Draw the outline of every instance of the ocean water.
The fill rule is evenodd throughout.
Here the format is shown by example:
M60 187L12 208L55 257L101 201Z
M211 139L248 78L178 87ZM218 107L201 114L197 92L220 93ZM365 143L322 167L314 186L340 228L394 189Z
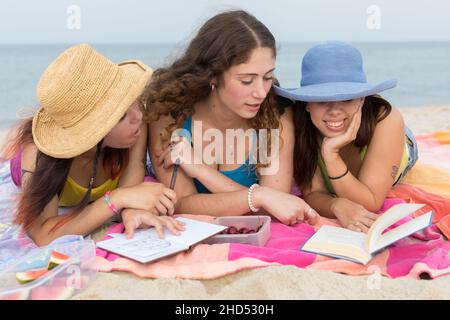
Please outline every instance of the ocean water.
M390 78L395 78L399 81L397 87L382 94L394 105L402 107L415 106L450 105L450 42L418 42L416 43L354 43L362 52L364 59L364 65L369 82L374 83L380 82ZM18 118L30 114L30 109L37 106L38 102L36 96L35 89L40 76L50 62L70 45L0 45L0 128L7 127ZM138 59L155 68L169 64L174 59L183 52L183 46L175 44L92 44L97 50L115 62L130 59ZM278 47L278 53L276 67L276 76L284 87L298 87L300 80L300 65L302 57L312 43L280 43Z

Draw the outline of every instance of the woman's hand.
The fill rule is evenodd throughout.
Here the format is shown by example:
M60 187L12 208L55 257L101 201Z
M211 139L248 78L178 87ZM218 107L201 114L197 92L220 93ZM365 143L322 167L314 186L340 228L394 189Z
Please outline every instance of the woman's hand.
M157 216L147 211L143 210L127 209L122 212L122 218L125 228L126 239L131 239L133 236L136 229L148 226L154 226L160 238L163 238L164 234L164 226L168 228L171 233L178 235L185 229L183 222L178 221L171 217L165 216Z
M354 231L362 232L367 233L369 229L379 216L378 215L367 210L361 205L347 199L343 198L335 198L332 203L331 210L335 215L344 227Z
M174 214L176 199L176 194L174 191L160 183L148 182L143 182L135 186L121 188L114 190L111 194L111 198L113 203L117 202L120 208L124 208L139 209L154 212L154 209L160 215L172 215Z
M322 142L321 153L324 160L339 156L339 152L342 148L350 143L355 140L360 127L362 114L361 107L359 107L353 116L350 124L347 129L344 133L334 137L330 138L324 137Z
M307 222L312 225L316 223L318 218L317 212L313 209L302 199L293 195L270 188L266 187L257 187L253 192L253 202L256 207L261 207L281 222L287 225L294 225L301 222Z
M197 171L201 165L202 162L198 160L196 162L194 159L194 153L191 145L186 138L180 137L177 138L176 136L173 141L167 145L164 149L156 151L155 154L157 158L157 165L162 166L166 169L172 166L178 161L180 166L189 177L195 178L197 174Z

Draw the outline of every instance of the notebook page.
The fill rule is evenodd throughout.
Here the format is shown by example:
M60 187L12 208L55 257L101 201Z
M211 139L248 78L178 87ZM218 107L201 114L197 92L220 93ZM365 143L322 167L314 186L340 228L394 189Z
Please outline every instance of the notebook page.
M205 239L226 229L227 227L225 226L208 223L181 217L175 219L184 223L185 230L181 232L181 235L175 235L170 232L167 228L164 228L164 239L173 242L179 242L184 244L188 246L199 242ZM134 237L138 239L143 238L147 238L149 234L155 237L159 237L154 227L149 229L144 229L136 230ZM114 238L125 238L124 234L113 233L108 235Z
M116 237L108 240L98 242L97 246L101 248L133 259L142 262L146 262L152 260L151 258L160 255L164 256L187 249L184 245L165 239L161 239L156 235L147 231L146 233L141 233L131 239L127 239L123 236Z

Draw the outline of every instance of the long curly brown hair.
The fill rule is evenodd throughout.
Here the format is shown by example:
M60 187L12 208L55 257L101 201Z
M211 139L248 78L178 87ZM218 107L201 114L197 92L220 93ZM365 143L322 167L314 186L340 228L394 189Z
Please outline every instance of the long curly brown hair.
M163 143L167 142L175 129L181 128L184 121L194 113L194 106L199 102L207 99L212 90L210 83L213 78L217 79L216 88L220 87L223 81L222 76L230 67L247 62L254 49L261 47L272 49L276 57L276 43L272 34L265 25L247 12L241 10L222 12L211 18L201 27L196 35L191 41L183 55L169 66L155 70L151 82L144 95L146 97L148 112L148 121L158 121L161 116L171 116L175 119L161 134L161 139ZM269 152L271 144L270 129L280 129L280 114L277 108L275 96L271 90L261 106L259 111L255 117L248 122L253 129L268 129L267 143ZM258 162L256 168L264 166Z

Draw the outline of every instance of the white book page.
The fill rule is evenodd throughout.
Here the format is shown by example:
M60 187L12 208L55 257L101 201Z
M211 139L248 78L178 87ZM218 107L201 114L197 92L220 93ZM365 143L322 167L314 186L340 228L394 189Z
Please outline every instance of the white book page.
M420 216L397 227L391 230L380 236L373 247L371 253L375 252L411 234L427 227L430 225L432 218L432 211Z
M366 252L375 252L374 248L375 244L378 240L383 231L398 221L423 207L425 204L399 204L392 207L388 210L373 223L368 232L365 247Z
M202 222L186 218L180 217L176 219L185 223L185 230L179 235L174 235L166 228L164 228L164 238L160 239L158 234L155 228L141 229L136 231L132 239L126 239L125 234L113 233L108 235L113 238L108 240L97 242L98 247L126 256L141 262L150 261L149 258L156 256L164 256L174 252L178 252L183 250L187 250L190 246L226 229L227 227L225 226Z
M181 221L185 223L185 229L180 236L174 235L166 229L164 233L164 238L172 241L176 241L184 244L190 246L199 242L224 230L228 228L226 226L210 223L195 220L182 217L179 217L175 220Z
M181 217L175 219L184 223L185 230L179 235L175 235L170 232L167 228L164 228L164 239L173 242L177 242L182 243L188 246L197 243L226 229L226 226L218 225L212 223L208 223ZM135 231L134 238L138 239L143 238L147 238L149 234L158 237L157 231L153 227L148 229L140 229ZM125 238L125 234L121 233L112 233L108 235L114 238Z
M335 245L350 245L358 247L364 250L364 245L366 234L339 227L329 226L326 225L321 227L311 238L308 242L313 242L330 244Z
M166 255L187 249L185 245L165 239L161 239L153 233L148 232L146 233L141 233L131 239L127 239L123 236L114 238L107 240L98 242L97 246L106 250L120 254L142 262L150 261L152 257L161 254Z

